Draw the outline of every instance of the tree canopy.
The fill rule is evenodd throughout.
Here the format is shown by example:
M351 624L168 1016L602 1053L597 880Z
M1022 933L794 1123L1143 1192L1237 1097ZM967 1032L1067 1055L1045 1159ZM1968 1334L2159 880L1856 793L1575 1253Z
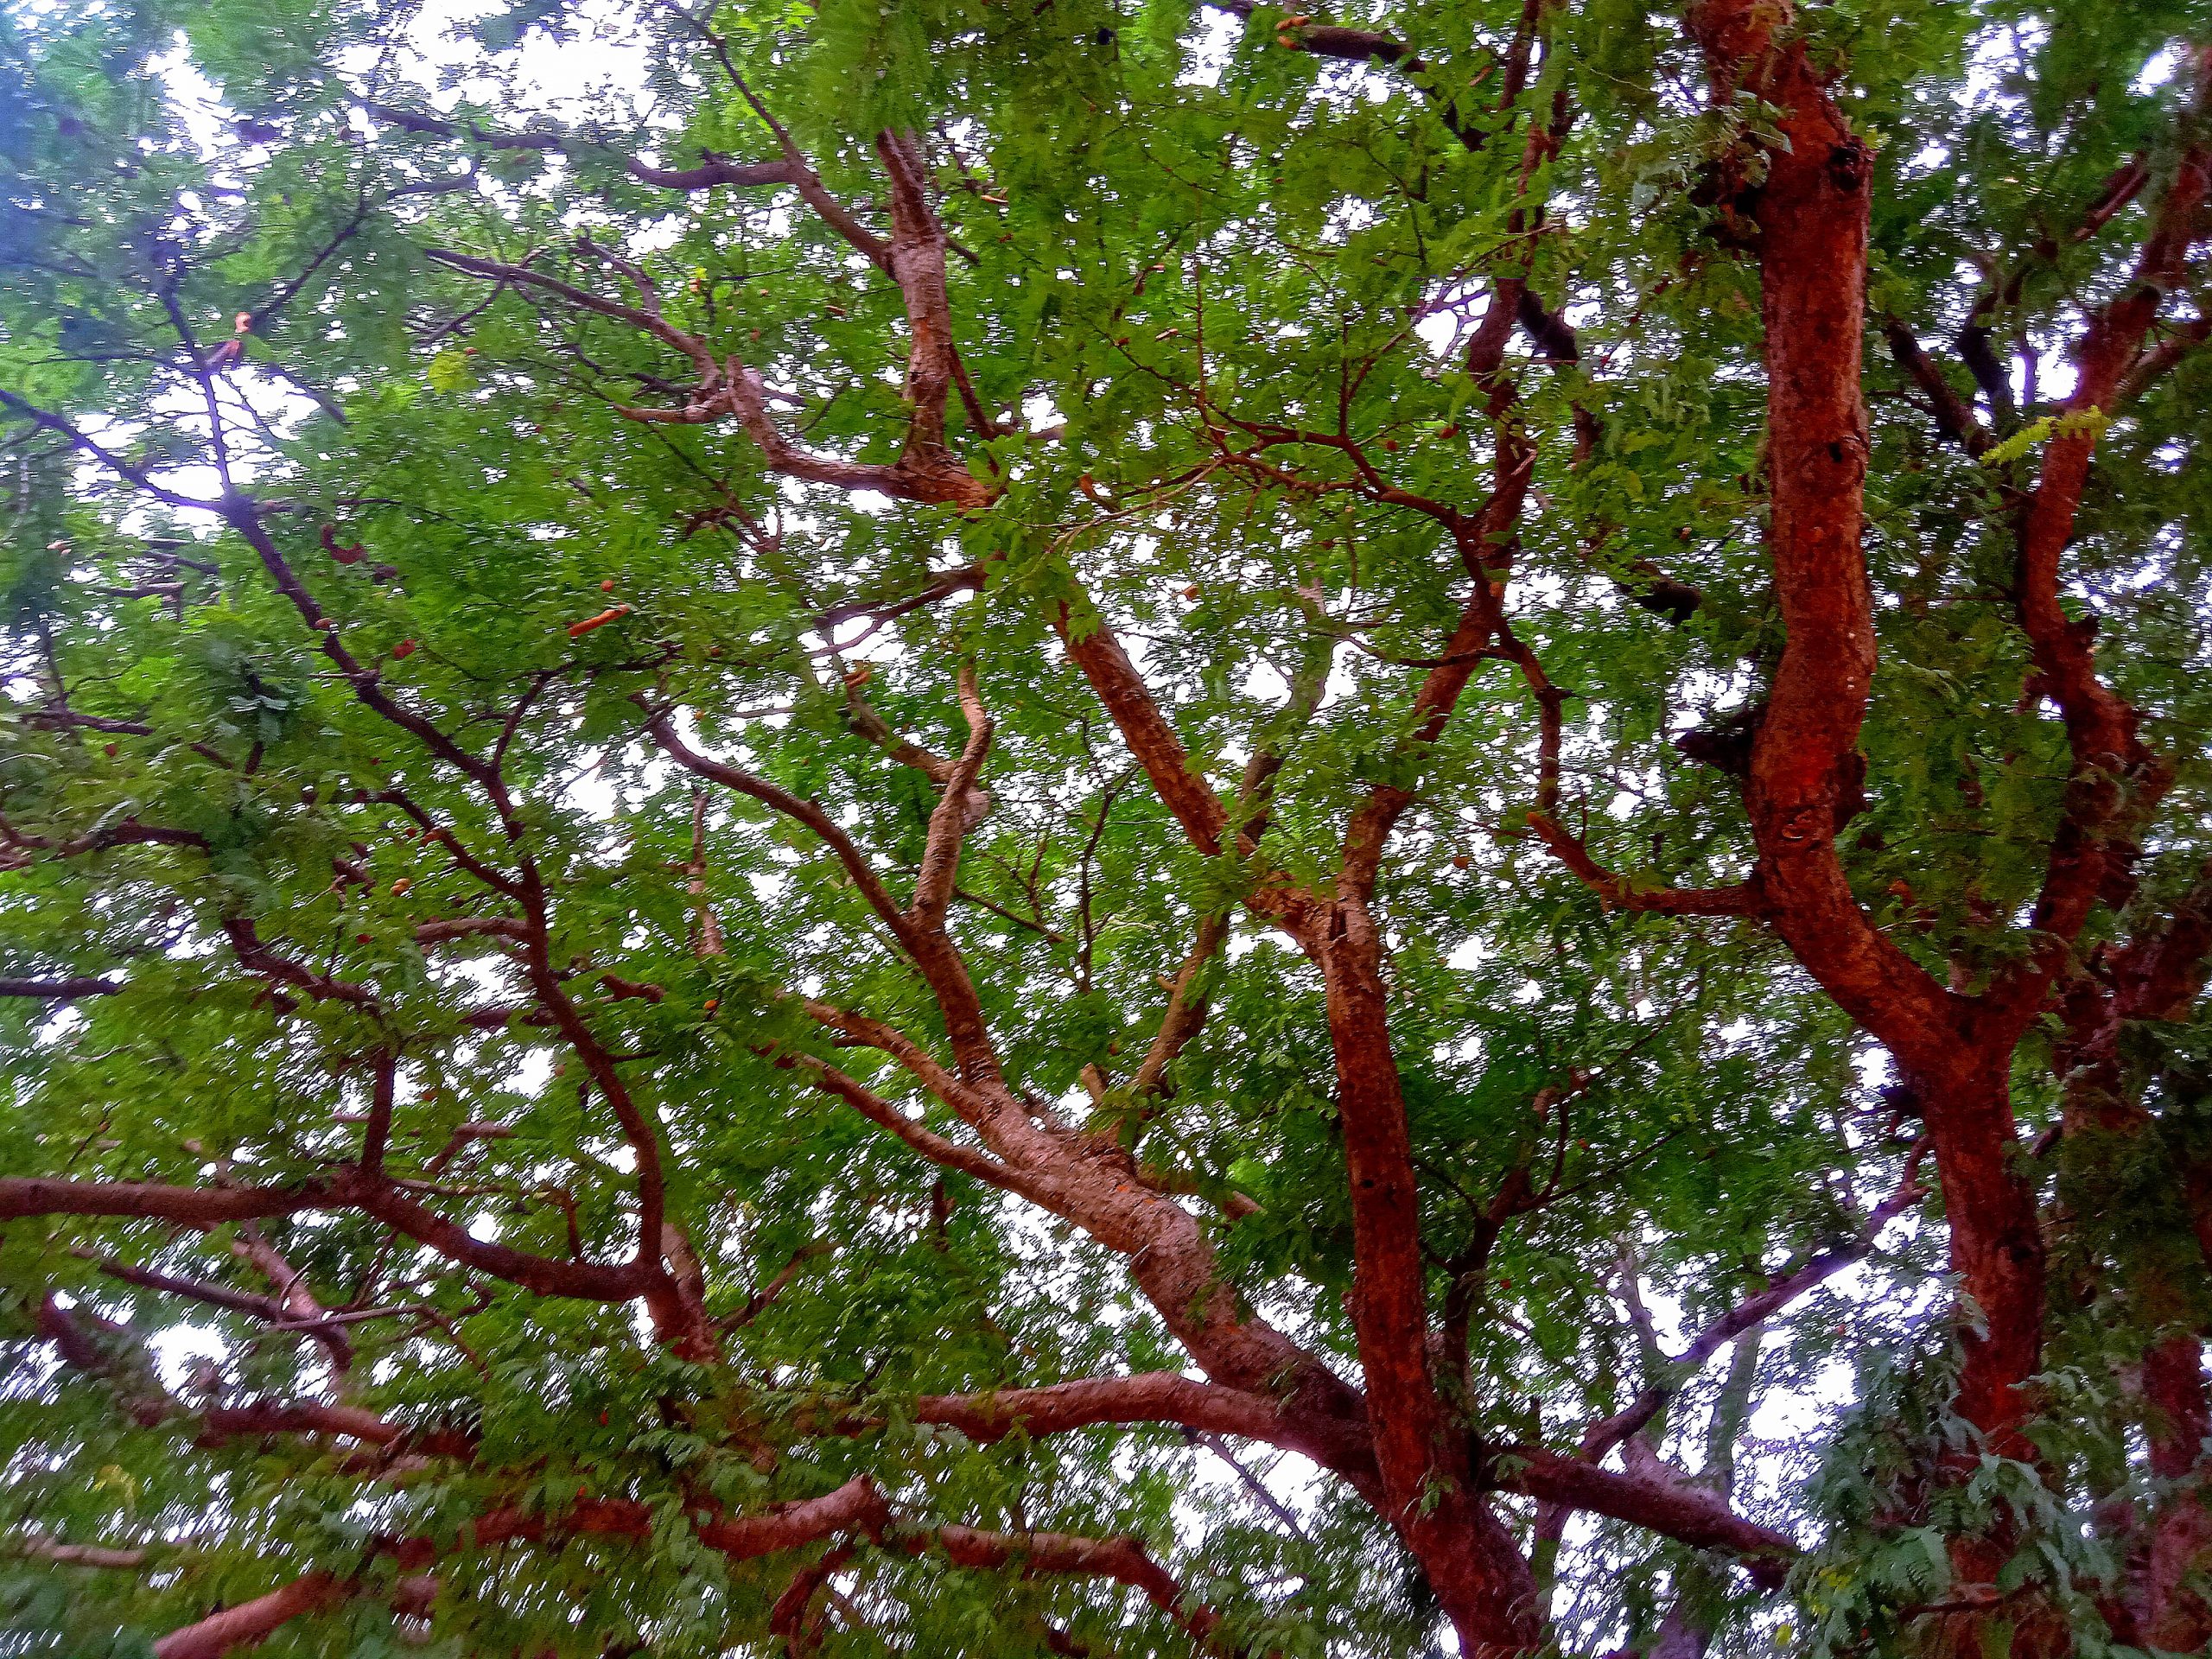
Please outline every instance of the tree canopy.
M2212 1644L2211 1324L2210 728L2212 13L2202 1L1365 0L1329 16L1240 0L524 0L507 10L373 0L13 0L0 8L0 1653L34 1655L2146 1655Z

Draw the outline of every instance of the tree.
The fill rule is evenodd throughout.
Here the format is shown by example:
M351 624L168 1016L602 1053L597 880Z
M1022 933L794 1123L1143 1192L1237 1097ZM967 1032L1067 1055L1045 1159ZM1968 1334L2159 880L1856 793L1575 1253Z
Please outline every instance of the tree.
M152 0L5 11L0 392L9 477L0 1242L9 1652L629 1654L2008 1653L2199 1652L2212 1640L2202 1340L2212 1316L2212 896L2205 784L2212 29L2201 7L1478 0L1328 19L1254 3L516 6L451 32L417 8ZM642 73L563 101L546 81L622 50Z

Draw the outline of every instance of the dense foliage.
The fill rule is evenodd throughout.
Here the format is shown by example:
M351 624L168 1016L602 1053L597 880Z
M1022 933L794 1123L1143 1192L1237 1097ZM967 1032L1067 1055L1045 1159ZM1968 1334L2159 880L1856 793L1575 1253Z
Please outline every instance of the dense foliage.
M379 0L17 0L0 9L0 1654L299 1655L2031 1654L2202 1651L2212 1635L2202 1336L2212 1319L2212 890L2208 805L2212 12L2199 0L1378 0L1326 18L1240 0L691 0L461 11Z

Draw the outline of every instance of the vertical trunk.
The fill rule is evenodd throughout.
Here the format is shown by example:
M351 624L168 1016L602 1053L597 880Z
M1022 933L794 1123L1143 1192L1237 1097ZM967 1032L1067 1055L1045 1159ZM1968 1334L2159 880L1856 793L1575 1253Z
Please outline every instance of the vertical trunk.
M1769 386L1770 546L1786 640L1754 745L1745 798L1759 852L1758 881L1778 931L1800 961L1845 1011L1887 1046L1924 1103L1943 1186L1954 1262L1988 1332L1965 1332L1966 1366L1957 1407L2006 1456L2028 1455L2020 1382L2035 1370L2041 1340L2044 1263L2032 1191L2012 1167L2016 1143L2008 1093L2011 1038L1973 1040L1972 1005L1947 993L1870 924L1851 893L1834 838L1858 806L1864 762L1856 747L1877 660L1872 596L1860 542L1867 442L1859 385L1872 157L1832 100L1791 28L1789 8L1744 0L1704 0L1690 15L1719 94L1750 91L1780 109L1788 145L1765 148L1766 175L1754 194Z
M1969 1054L1943 1078L1914 1078L1933 1141L1946 1209L1950 1262L1979 1319L1964 1321L1960 1335L1964 1361L1955 1408L1986 1436L1991 1450L2005 1457L2032 1460L2035 1454L2021 1430L2032 1403L2022 1385L2039 1367L2045 1298L2045 1254L2034 1190L2022 1171L2008 1085L2009 1052Z
M1418 1203L1403 1096L1388 1033L1380 938L1363 903L1341 899L1323 959L1330 1027L1338 1075L1338 1102L1354 1223L1355 1268L1352 1309L1376 1449L1390 1523L1418 1561L1471 1659L1503 1659L1535 1649L1541 1635L1534 1578L1508 1530L1471 1487L1465 1440L1429 1375L1423 1261L1420 1245Z
M2151 1471L2163 1480L2182 1484L2152 1517L2139 1586L2139 1622L2151 1648L2179 1653L2202 1652L2212 1647L2212 1605L2186 1582L2192 1571L2203 1569L2212 1548L2212 1504L2208 1503L2203 1443L2212 1433L2212 1400L2208 1400L2201 1339L2184 1332L2154 1345L2143 1362L2142 1388L2153 1415L2149 1448Z
M1957 1323L1962 1363L1953 1408L1981 1433L1990 1452L2033 1463L2039 1456L2023 1430L2032 1403L2024 1382L2039 1369L2045 1297L2045 1257L2034 1192L2022 1176L2008 1084L2008 1047L1977 1057L1971 1052L1939 1083L1914 1079L1934 1145L1945 1205L1949 1260L1966 1305ZM2015 1652L2028 1659L2072 1652L2065 1619L2044 1605L2024 1603L2005 1615ZM2002 1522L1993 1535L1954 1537L1950 1552L1955 1578L1961 1585L1993 1584L2018 1543ZM1982 1653L1993 1629L1983 1612L1969 1610L1936 1617L1931 1623L1932 1652L1969 1659ZM1969 1451L1952 1459L1961 1478L1972 1472L1978 1458Z
M1662 1623L1649 1654L1649 1659L1704 1659L1711 1643L1712 1633L1705 1620L1694 1611L1687 1596L1678 1593Z

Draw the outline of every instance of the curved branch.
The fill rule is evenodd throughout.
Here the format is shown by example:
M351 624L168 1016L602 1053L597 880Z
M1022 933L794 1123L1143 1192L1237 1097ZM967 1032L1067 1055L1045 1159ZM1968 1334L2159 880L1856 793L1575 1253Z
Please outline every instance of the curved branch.
M707 152L700 163L689 168L664 168L632 156L620 157L626 171L642 182L686 193L722 187L749 188L789 184L834 229L874 264L887 264L886 245L833 198L781 124L775 122L732 68L733 80L779 141L784 159L766 163L739 163ZM365 102L360 106L376 118L403 130L429 136L466 138L494 149L564 152L575 148L607 149L563 133L536 131L514 134L489 131L474 122L458 123L377 102Z
M119 981L93 976L79 976L52 979L26 978L0 978L0 997L14 997L50 1001L69 1001L88 996L115 995L124 988Z
M203 1227L312 1211L359 1210L454 1261L543 1294L613 1302L631 1300L648 1290L651 1263L612 1266L535 1256L476 1236L423 1207L389 1182L354 1167L327 1177L288 1187L192 1187L127 1182L92 1182L39 1178L0 1178L0 1222L36 1216L68 1215L168 1220Z
M2118 392L2168 294L2180 285L2212 185L2212 144L2201 140L2188 147L2157 207L2129 288L2095 314L2075 354L2078 372L2064 423L2046 446L2037 485L2024 512L2014 585L2019 624L2028 639L2038 689L2056 702L2073 758L2063 812L2031 921L2038 946L1993 989L1993 999L2016 1024L2031 1020L2114 868L2113 833L2154 805L2171 782L2171 770L2153 757L2138 735L2138 711L2103 681L2094 661L2094 622L2069 620L2061 604L2061 563L2073 536L2103 418L2116 406ZM2212 47L2196 53L2197 118L2212 108Z
M327 1571L317 1569L266 1595L218 1612L161 1638L152 1645L156 1659L215 1659L261 1642L291 1620L335 1604L351 1592L349 1587Z
M849 836L815 802L803 799L741 768L712 759L692 748L677 731L670 712L663 710L648 720L645 730L663 752L690 771L739 792L805 826L829 848L880 918L904 942L911 930L906 916Z
M1586 843L1543 813L1530 811L1526 817L1529 827L1554 855L1608 905L1632 911L1687 915L1760 915L1764 902L1756 881L1713 889L1638 888L1599 864L1591 855Z
M1747 1572L1764 1588L1777 1588L1799 1549L1792 1539L1738 1516L1719 1496L1705 1488L1672 1482L1654 1475L1623 1474L1537 1446L1516 1445L1493 1449L1486 1477L1497 1489L1523 1493L1548 1503L1624 1521L1698 1548L1726 1551L1740 1558Z
M1713 1354L1847 1268L1866 1259L1886 1225L1928 1195L1912 1177L1927 1145L1923 1139L1910 1154L1907 1176L1896 1192L1877 1207L1853 1238L1815 1255L1793 1269L1777 1273L1770 1285L1710 1323L1669 1365L1671 1379L1645 1388L1626 1409L1593 1425L1581 1438L1580 1455L1593 1463L1645 1427Z
M1260 1394L1166 1371L1117 1377L1089 1378L1042 1387L979 1395L922 1396L911 1408L912 1421L957 1428L972 1440L989 1443L1017 1431L1039 1435L1106 1424L1168 1423L1195 1430L1232 1435L1305 1455L1327 1468L1372 1470L1373 1450L1364 1426L1349 1420L1324 1418Z
M1139 1540L1128 1535L1103 1539L1049 1532L1007 1534L949 1524L931 1530L902 1531L894 1541L916 1554L933 1544L957 1566L982 1571L1017 1567L1024 1576L1038 1573L1070 1574L1108 1578L1139 1591L1209 1651L1234 1653L1236 1649L1219 1648L1214 1640L1223 1623L1217 1611L1190 1598L1173 1577L1153 1559Z

